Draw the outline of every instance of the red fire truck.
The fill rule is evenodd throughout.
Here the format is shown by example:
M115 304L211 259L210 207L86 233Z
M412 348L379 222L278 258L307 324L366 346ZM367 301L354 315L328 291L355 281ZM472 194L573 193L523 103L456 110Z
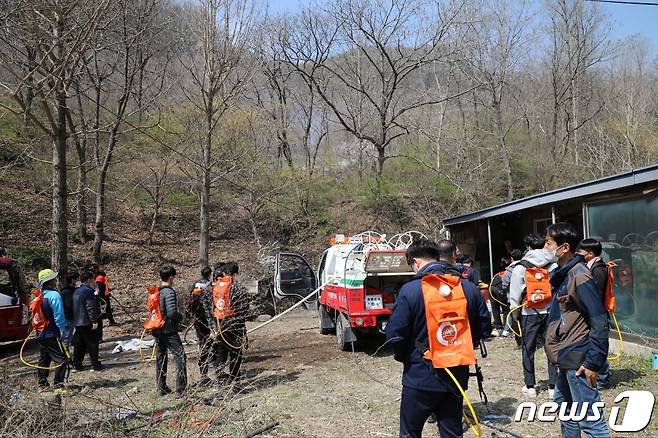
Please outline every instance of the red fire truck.
M16 261L9 257L4 256L0 258L0 342L4 342L21 340L28 336L31 330L29 308L30 296L20 265Z
M331 239L330 246L322 254L317 272L317 277L303 257L295 254L278 254L276 266L275 292L278 298L288 295L286 291L294 291L295 296L307 296L315 290L315 285L320 284L317 303L320 319L320 333L325 334L335 334L338 347L343 350L350 350L360 334L371 332L384 332L398 291L414 274L406 262L405 255L406 249L415 238L424 237L420 232L409 232L396 235L389 239L385 235L372 231L368 231L349 237L338 235ZM298 266L293 270L298 274L291 275L290 265Z

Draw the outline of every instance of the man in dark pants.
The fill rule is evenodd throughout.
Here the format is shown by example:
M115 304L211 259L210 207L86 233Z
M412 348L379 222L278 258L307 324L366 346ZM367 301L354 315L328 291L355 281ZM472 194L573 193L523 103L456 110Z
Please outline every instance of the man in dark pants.
M62 299L66 321L66 327L62 335L65 341L68 346L72 345L74 324L73 319L73 296L75 289L79 286L80 280L80 274L74 271L68 273L66 285L59 291Z
M98 326L98 310L96 300L94 294L95 278L93 272L87 271L81 274L80 279L82 283L75 291L73 297L73 314L75 329L75 333L73 339L74 344L73 367L74 371L83 371L82 363L85 356L88 352L93 370L98 371L102 370L102 366L99 360L99 350L98 337L96 333Z
M608 265L603 261L601 256L603 251L601 243L597 240L593 238L588 238L581 241L578 248L578 254L582 256L587 266L591 272L593 280L596 285L602 301L604 301L605 293L607 287L608 277ZM609 362L607 359L599 371L597 383L597 389L607 388L610 383L610 369Z
M168 351L172 352L176 366L176 398L182 398L187 385L186 356L178 331L178 326L183 316L178 310L177 296L173 286L177 271L171 266L164 266L159 272L161 280L159 299L160 311L165 322L163 328L151 330L156 342L156 381L159 395L163 396L171 392L166 383Z
M609 332L608 315L589 269L584 263L583 257L574 253L579 243L578 234L574 227L567 223L556 223L547 228L545 239L545 248L555 253L559 267L555 269L551 277L554 297L550 308L546 338L546 351L550 361L558 370L554 399L557 404L566 403L570 405L573 412L585 413L580 421L560 419L561 436L565 438L578 438L584 435L590 437L603 438L610 437L603 408L595 408L601 399L597 386L598 372L605 362L608 354L608 340ZM596 416L594 409L599 410Z
M532 268L544 268L549 271L556 268L556 258L550 251L544 250L544 236L535 233L528 236L523 240L528 250L520 262L515 265L512 271L509 296L510 302L510 310L516 314L521 313L522 346L522 361L525 385L521 389L522 394L527 397L533 398L537 397L535 369L535 354L537 347L543 346L545 337L550 300L531 308L527 299L520 312L518 306L522 304L527 294L526 287L526 270ZM549 387L548 392L549 398L553 398L556 376L556 369L548 363L548 373Z
M44 389L49 387L48 378L50 368L54 369L54 385L55 389L63 387L68 365L68 353L62 339L62 335L66 322L62 300L56 286L57 273L47 268L39 272L38 276L39 286L43 295L41 310L48 323L44 330L35 332L40 348L40 356L38 364L41 369L37 370L39 388ZM58 365L51 367L52 362Z
M224 263L223 270L224 277L230 277L232 281L229 302L233 314L222 319L216 319L217 323L217 359L216 372L217 380L226 379L233 381L238 379L241 365L243 358L243 351L247 347L246 324L249 308L248 296L246 292L237 282L237 277L239 273L239 267L237 263L233 262ZM225 364L228 368L228 374L221 370Z
M189 299L188 310L192 318L194 318L194 327L196 332L199 349L199 359L198 363L201 376L200 385L208 385L212 382L208 376L208 371L209 363L213 356L213 340L211 336L212 319L212 283L211 278L212 272L209 267L204 267L201 272L201 279L193 284Z
M387 342L391 343L394 353L394 358L404 364L402 383L403 387L400 410L400 437L421 437L424 424L431 414L435 414L441 438L462 437L462 417L463 399L454 383L443 369L435 369L423 359L419 345L428 345L428 331L421 279L426 274L439 274L456 273L453 266L456 254L455 244L448 240L442 240L437 244L426 239L422 239L413 243L407 250L406 255L407 261L416 273L415 277L401 288L398 294L393 312L386 328ZM468 319L474 348L479 346L481 339L488 337L491 331L490 315L480 293L472 282L460 280L467 302ZM469 366L457 366L450 369L464 390L468 388Z

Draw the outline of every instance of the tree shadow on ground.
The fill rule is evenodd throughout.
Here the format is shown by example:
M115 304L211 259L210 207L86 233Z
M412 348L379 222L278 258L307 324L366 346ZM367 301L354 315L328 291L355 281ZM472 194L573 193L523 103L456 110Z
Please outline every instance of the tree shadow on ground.
M621 369L610 369L610 382L606 389L613 389L638 379L646 375L643 372L627 368Z
M354 351L358 353L364 353L370 356L383 357L393 356L393 351L389 343L386 343L385 334L375 333L360 336L358 340L354 345Z
M501 415L505 415L511 417L513 417L519 404L519 400L517 398L509 397L504 397L499 399L494 402L489 402L487 406L492 414ZM480 403L483 411L479 409L479 411L488 413L485 407Z
M84 384L92 389L107 388L119 388L130 385L131 383L138 382L140 379L132 378L126 378L122 379L112 380L105 378L101 378L89 381Z
M287 383L297 380L302 372L300 371L291 371L283 373L275 373L264 376L259 376L266 370L262 368L253 368L245 371L239 383L240 388L239 392L242 394L246 394L266 388L268 388Z
M245 355L244 362L245 363L251 363L265 361L270 359L274 359L281 358L282 356L278 354L257 354L255 355Z

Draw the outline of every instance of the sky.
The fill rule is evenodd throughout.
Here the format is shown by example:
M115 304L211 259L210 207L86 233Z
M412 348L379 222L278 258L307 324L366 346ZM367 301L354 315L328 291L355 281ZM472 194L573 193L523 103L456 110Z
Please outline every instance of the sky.
M597 3L599 8L605 12L610 18L612 22L612 37L618 39L622 39L628 36L638 34L647 38L652 44L652 51L654 55L658 54L658 6L625 4ZM275 12L293 12L298 9L300 3L304 3L303 0L269 0L270 11ZM658 0L637 0L642 1L658 3Z

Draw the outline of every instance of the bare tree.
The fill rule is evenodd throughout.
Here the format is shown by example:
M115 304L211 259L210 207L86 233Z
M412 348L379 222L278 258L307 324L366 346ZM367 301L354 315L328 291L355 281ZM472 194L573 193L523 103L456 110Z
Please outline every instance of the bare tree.
M486 133L496 139L498 153L501 159L506 187L506 201L514 200L514 183L512 173L512 151L508 141L508 135L515 125L523 119L523 113L519 114L515 104L518 100L517 87L514 83L515 74L529 46L528 27L530 20L525 2L515 2L514 7L510 2L499 1L495 2L479 2L478 17L467 21L473 40L469 56L465 58L470 71L475 77L475 81L483 85L482 89L486 96L482 102L489 111L490 125L493 130Z
M607 19L596 6L580 0L551 0L546 2L549 19L547 30L549 41L547 66L549 71L550 91L550 119L543 129L548 133L546 145L552 154L552 167L546 188L552 187L559 174L559 169L571 151L576 165L579 160L580 140L578 133L603 110L602 99L592 100L593 107L588 106L588 95L595 91L594 67L610 56L611 44L608 36Z
M150 58L143 55L144 47L156 44L167 19L159 14L162 4L161 0L140 0L135 2L122 0L115 3L117 14L103 34L96 35L101 48L93 51L93 67L89 67L87 71L95 91L95 96L91 97L92 105L95 110L95 131L94 158L97 175L95 191L95 219L93 253L93 259L100 263L102 254L102 247L105 237L106 196L108 175L112 164L114 153L121 136L144 127L125 122L134 114L140 114L155 101L159 93L166 91L167 86L164 80L168 66L167 62L162 65L159 73L153 80L158 89L147 103L141 97L137 105L131 106L131 100L135 87L136 80L143 77L146 64Z
M210 201L213 169L223 163L220 157L213 154L213 144L219 122L230 106L242 93L254 71L256 59L253 55L252 47L257 27L258 15L251 0L199 0L198 5L192 8L188 32L192 37L190 50L182 61L185 69L189 76L189 82L183 84L183 91L191 105L203 116L204 132L200 146L201 156L197 167L199 186L198 190L200 223L199 240L199 266L208 266L208 251L210 232Z
M9 80L2 81L0 85L20 108L20 113L50 138L53 143L52 154L53 173L52 246L52 264L63 276L67 270L68 245L67 202L67 123L68 100L71 86L78 75L81 60L85 55L94 34L110 2L106 0L87 2L70 0L58 2L14 2L11 7L5 4L7 13L6 24L0 31L0 38L3 47L0 51L0 59ZM38 101L39 111L34 108L34 101Z
M317 13L314 5L304 10L298 22L282 33L281 39L287 61L312 82L323 101L327 104L342 127L358 138L373 145L377 152L377 173L381 176L387 156L387 148L397 139L409 133L409 118L416 109L429 105L434 105L452 97L430 98L414 89L414 77L423 67L436 62L448 61L452 55L445 42L449 33L453 28L460 5L451 4L446 7L421 1L376 1L338 0L333 2L326 13ZM320 68L322 75L311 76L309 72ZM359 112L355 107L362 104Z

